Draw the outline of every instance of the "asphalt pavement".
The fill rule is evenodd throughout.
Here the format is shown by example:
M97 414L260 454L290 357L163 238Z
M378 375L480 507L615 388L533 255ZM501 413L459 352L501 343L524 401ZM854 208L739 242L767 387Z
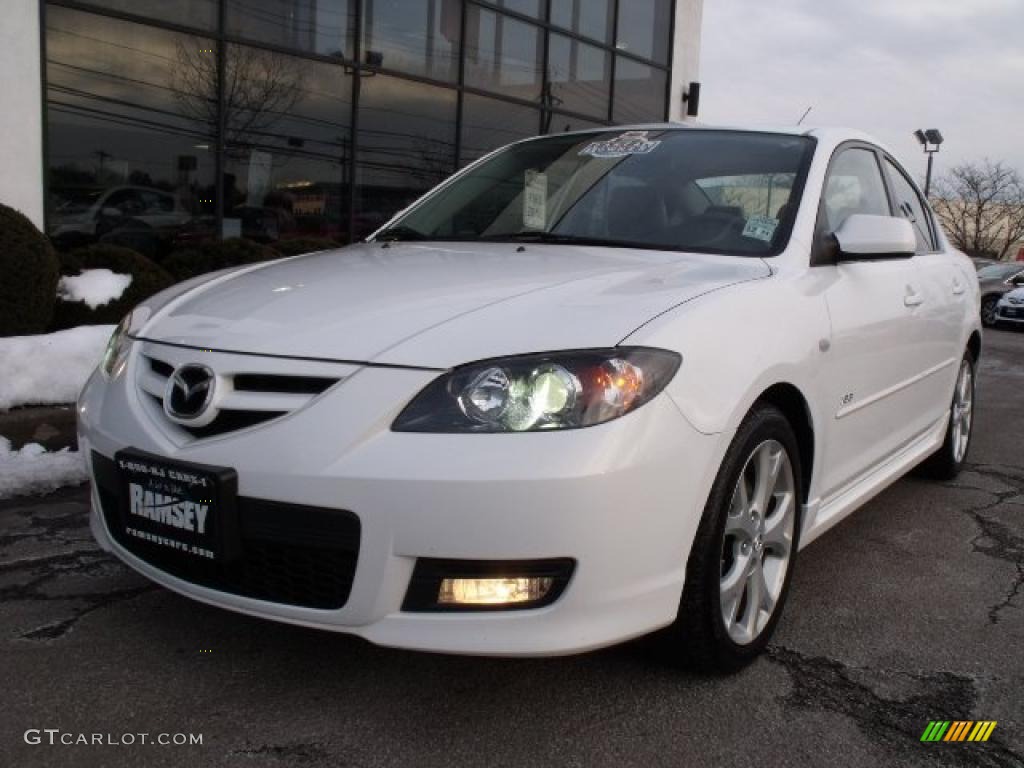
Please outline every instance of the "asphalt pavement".
M969 469L952 485L906 478L801 553L785 615L768 654L738 675L719 678L680 672L657 662L644 641L575 657L537 660L462 658L381 649L351 637L271 623L204 606L152 585L98 550L89 538L85 488L0 503L0 766L224 765L229 766L748 766L1024 766L1024 333L993 331L986 333ZM922 743L919 738L930 720L990 720L998 723L987 743ZM160 734L202 736L196 745L157 745Z

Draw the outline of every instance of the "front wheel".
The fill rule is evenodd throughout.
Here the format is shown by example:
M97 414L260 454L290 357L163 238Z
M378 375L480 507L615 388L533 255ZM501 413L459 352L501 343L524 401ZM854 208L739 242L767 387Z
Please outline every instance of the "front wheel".
M759 406L745 418L727 452L712 489L690 555L678 619L663 635L667 651L687 666L725 671L737 669L755 658L766 647L782 612L796 555L799 534L801 489L800 465L795 436L787 418L774 406Z
M945 438L941 448L921 465L922 474L940 480L952 480L958 475L964 464L969 450L973 424L973 409L975 397L975 363L972 354L968 351L962 359L949 412Z
M983 298L981 303L980 314L983 326L988 327L993 327L997 325L997 305L999 300L999 296L988 296Z

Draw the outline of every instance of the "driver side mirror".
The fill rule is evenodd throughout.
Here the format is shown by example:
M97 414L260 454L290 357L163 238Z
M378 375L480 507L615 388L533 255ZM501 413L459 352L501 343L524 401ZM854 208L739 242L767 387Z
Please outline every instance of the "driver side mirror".
M863 214L852 214L846 218L833 235L838 246L835 258L836 262L902 258L911 258L915 253L917 244L913 227L909 221L901 217Z

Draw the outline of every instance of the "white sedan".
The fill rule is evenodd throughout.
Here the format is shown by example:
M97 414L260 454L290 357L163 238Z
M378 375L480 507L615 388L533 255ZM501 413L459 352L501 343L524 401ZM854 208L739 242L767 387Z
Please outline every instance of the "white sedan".
M124 319L79 401L80 442L93 476L92 529L100 545L155 582L200 601L270 619L356 634L382 645L455 653L534 656L578 652L660 630L665 647L683 661L726 670L744 664L765 647L782 611L799 551L917 464L940 478L956 475L968 452L980 341L978 284L972 263L949 245L915 184L891 154L865 135L838 130L753 131L655 125L547 136L499 149L439 186L362 244L199 277L155 296Z

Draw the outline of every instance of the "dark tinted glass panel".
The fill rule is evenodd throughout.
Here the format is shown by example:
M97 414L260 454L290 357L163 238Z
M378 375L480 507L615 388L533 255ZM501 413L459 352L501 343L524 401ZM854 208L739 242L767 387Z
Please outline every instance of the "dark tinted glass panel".
M491 4L507 10L539 18L541 16L543 5L543 0L490 0Z
M551 93L550 105L558 108L603 118L608 114L610 75L610 57L604 50L561 35L551 34L549 40L548 70Z
M266 242L298 236L348 237L347 184L351 151L349 136L352 82L342 66L303 60L270 51L231 45L227 50L226 139L224 234Z
M328 56L351 56L352 26L356 0L223 0L226 4L226 24L228 33L254 40L301 51L306 51Z
M594 121L584 120L580 118L554 113L548 113L545 119L546 124L544 133L554 134L601 127L604 123Z
M614 6L611 0L551 0L551 23L579 34L590 37L602 42L610 41L612 31Z
M84 0L85 4L102 8L134 14L145 18L196 27L205 31L215 32L217 25L217 0L178 0L172 3L165 0Z
M532 108L466 93L464 97L461 145L461 166L480 157L487 152L514 141L536 135L539 127L539 112Z
M616 63L615 88L613 111L614 122L621 123L659 122L665 120L666 72L619 56Z
M900 170L887 159L886 166L894 194L898 214L908 219L914 227L917 244L917 253L925 253L934 249L928 218L918 193Z
M530 101L539 101L542 79L542 35L540 27L469 4L467 8L467 18L465 50L465 82L469 85Z
M617 48L635 55L654 60L660 63L667 63L671 30L670 25L672 0L620 0L619 7Z
M215 95L215 51L212 41L53 6L47 12L48 150L49 199L47 228L58 247L68 248L98 241L130 246L159 259L198 222L213 215Z
M355 237L364 236L381 225L397 211L448 176L454 169L455 118L457 94L454 90L378 75L362 80L361 86L358 137L358 166Z
M367 0L364 9L363 59L367 64L423 75L442 80L456 80L458 71L459 38L461 25L461 3L456 0L430 0L423 2L410 3L405 0Z

